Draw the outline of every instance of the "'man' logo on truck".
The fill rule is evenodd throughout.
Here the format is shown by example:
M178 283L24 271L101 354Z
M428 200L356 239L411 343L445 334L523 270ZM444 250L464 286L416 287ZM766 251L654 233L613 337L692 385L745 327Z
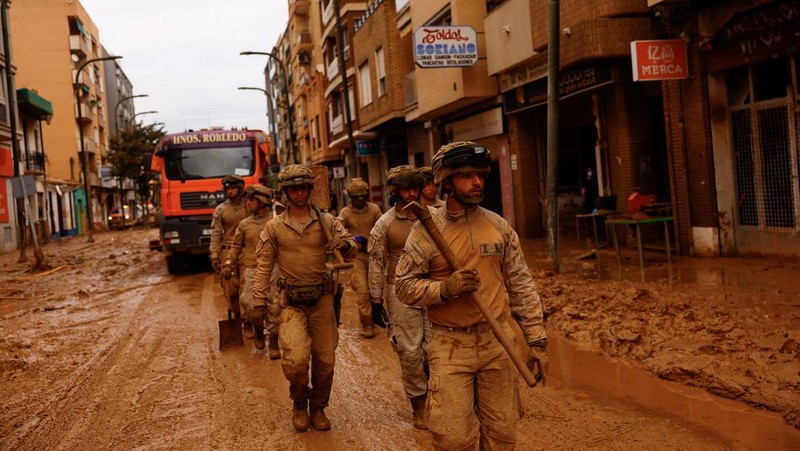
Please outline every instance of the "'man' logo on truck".
M218 201L224 201L226 196L225 193L219 192L221 193L212 193L200 194L198 198L202 201L207 201L210 203L215 203Z

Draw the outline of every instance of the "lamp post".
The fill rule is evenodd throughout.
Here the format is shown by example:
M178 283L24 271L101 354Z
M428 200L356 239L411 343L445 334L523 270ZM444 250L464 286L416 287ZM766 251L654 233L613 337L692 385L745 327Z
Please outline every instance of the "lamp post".
M92 243L94 240L92 235L93 221L92 203L90 197L90 190L88 176L88 169L89 163L87 153L85 149L83 131L82 116L81 93L82 89L79 84L79 79L83 69L88 65L92 63L101 61L121 59L123 56L109 56L89 59L80 65L75 73L74 88L76 99L78 118L79 142L83 165L82 171L83 175L83 182L86 199L86 206L88 227L87 228L88 242Z
M126 101L136 98L147 97L150 95L146 94L140 94L138 95L134 95L126 96L118 100L115 105L114 112L114 118L117 119L117 132L121 128L119 122L119 107Z
M132 120L134 121L135 124L135 118L140 115L149 114L154 114L159 113L159 111L151 110L152 111L147 111L136 113L132 116Z
M270 138L275 144L277 141L275 127L274 113L273 100L268 91L262 88L254 87L238 87L237 90L250 90L259 91L263 93L267 99L268 107L269 129Z
M286 100L286 108L289 125L289 149L294 163L298 163L298 157L296 153L296 147L294 141L295 138L294 133L294 118L289 106L289 95L286 68L282 60L272 53L270 52L242 51L239 55L258 55L267 56L276 62L280 68L283 94Z

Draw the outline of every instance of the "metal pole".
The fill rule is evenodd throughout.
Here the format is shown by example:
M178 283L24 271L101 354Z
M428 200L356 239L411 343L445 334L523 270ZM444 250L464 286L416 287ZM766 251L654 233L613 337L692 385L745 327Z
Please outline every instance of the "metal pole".
M548 202L547 235L548 254L554 270L558 271L560 262L558 248L558 207L557 203L559 140L559 78L560 44L560 9L559 0L550 0L548 12L549 17L548 48L548 109L547 116L548 120L547 133L547 196Z
M341 18L339 0L333 0L334 14L337 31L337 44L340 74L342 79L345 115L348 138L348 153L350 160L349 177L360 177L360 170L353 132L352 119L350 113L349 91L347 79L346 66L344 55L344 31L341 22Z
M120 119L119 112L119 108L123 102L131 99L145 97L149 97L149 94L141 94L137 95L132 95L124 97L118 100L115 105L114 112L114 116L116 120L117 128L116 132L118 133L120 128L120 124L119 117Z
M288 82L286 68L282 60L271 52L243 51L245 52L240 52L240 55L260 55L267 56L275 61L279 67L281 79L283 84L282 89L284 95L286 99L286 109L288 118L289 134L289 149L293 160L292 163L299 163L299 159L297 154L297 150L294 142L295 140L295 133L294 118L290 108Z

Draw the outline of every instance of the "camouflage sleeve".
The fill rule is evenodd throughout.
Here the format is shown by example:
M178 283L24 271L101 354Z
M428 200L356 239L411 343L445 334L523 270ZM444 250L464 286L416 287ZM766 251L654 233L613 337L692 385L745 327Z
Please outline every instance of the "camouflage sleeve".
M436 250L435 245L424 230L422 224L418 222L412 228L397 266L395 275L397 296L403 303L413 306L422 306L442 304L441 292L444 281L433 281L428 279L429 269L429 263Z
M546 338L543 322L543 307L541 299L536 289L535 283L525 260L518 235L506 222L502 231L506 238L503 271L505 282L509 295L511 311L522 329L526 339L529 344L535 341Z
M350 234L338 220L328 213L323 213L323 217L327 216L331 217L324 222L327 223L332 237L337 237L343 240L350 246L344 257L349 258L355 256L358 250L358 244L355 240L352 234Z
M350 228L347 219L348 208L346 207L340 211L338 216L336 218L344 227L346 229Z
M210 252L212 259L215 258L220 254L224 230L221 219L222 218L223 204L216 207L212 217L211 229Z
M368 243L369 266L368 271L368 278L369 294L371 298L382 298L385 280L385 272L388 249L386 238L389 222L391 219L388 212L377 221L371 231Z
M234 263L237 263L241 254L245 239L245 230L241 221L237 226L234 236L230 244L231 248L226 258Z
M278 220L270 220L261 231L256 249L256 271L253 288L253 300L256 306L266 304L270 296L271 282L277 256L277 242L271 222Z

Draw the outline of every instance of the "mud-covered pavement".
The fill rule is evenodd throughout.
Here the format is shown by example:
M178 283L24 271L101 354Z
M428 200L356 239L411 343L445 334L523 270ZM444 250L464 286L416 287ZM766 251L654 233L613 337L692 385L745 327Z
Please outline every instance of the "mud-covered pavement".
M93 245L78 237L48 244L44 249L51 271L30 275L15 253L0 255L0 449L277 449L380 450L429 449L429 433L412 430L409 404L403 397L396 357L384 335L368 341L359 337L354 305L346 292L331 405L326 411L334 424L330 432L293 433L289 412L288 387L277 361L271 361L250 346L219 352L217 321L223 319L224 307L216 277L210 272L168 276L161 254L148 250L148 240L158 237L155 229L96 234ZM522 388L525 413L518 429L519 449L799 449L798 415L800 369L798 291L768 279L780 273L800 280L798 264L789 261L760 274L741 270L761 283L731 286L724 271L720 286L682 283L694 273L678 264L675 282L596 281L604 272L605 260L580 263L580 270L557 275L540 270L544 259L538 243L528 243L525 248L544 297L550 336L551 372L547 387Z

